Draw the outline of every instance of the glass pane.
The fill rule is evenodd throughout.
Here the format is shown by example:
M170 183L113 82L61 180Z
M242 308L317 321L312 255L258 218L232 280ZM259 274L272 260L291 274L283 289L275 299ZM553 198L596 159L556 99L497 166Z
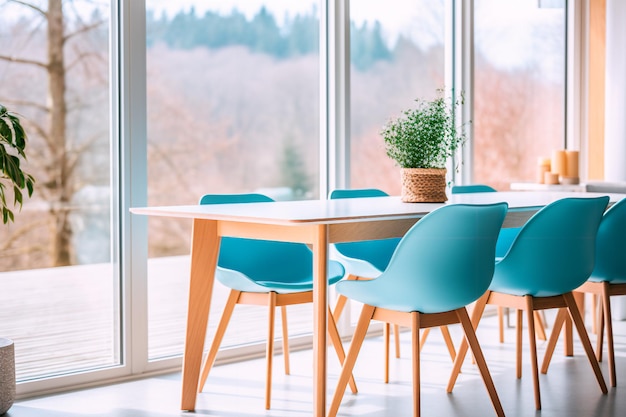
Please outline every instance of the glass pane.
M445 5L443 0L390 0L383 2L376 0L352 0L350 4L351 72L351 123L350 184L352 188L379 188L392 195L400 195L400 170L385 153L384 142L380 133L382 126L391 118L398 117L402 111L411 107L416 98L434 98L438 89L444 88L444 51ZM362 304L351 301L351 324L356 325Z
M508 190L511 182L535 182L537 178L537 164L540 157L550 158L553 150L562 149L564 145L565 111L566 13L563 1L556 5L552 2L539 2L535 0L475 0L475 89L473 126L474 130L474 182L488 184L500 190Z
M25 167L36 179L34 194L16 215L14 224L0 226L0 334L15 341L17 380L21 381L120 364L120 347L119 276L113 266L111 232L115 226L111 220L111 195L117 191L111 184L111 171L117 168L111 158L109 76L109 2L85 1L38 2L45 14L23 2L1 2L0 14L0 102L20 115L29 140L26 150L28 161Z
M319 134L319 11L315 1L288 2L280 1L169 1L147 0L148 172L148 197L150 205L196 204L204 193L262 192L277 200L318 198ZM181 354L184 340L189 261L190 222L151 218L149 222L149 355L150 359ZM266 313L258 308L236 307L232 325L235 330L227 332L223 347L264 340ZM209 335L220 316L227 292L223 287L215 285ZM312 331L312 325L306 321L299 324L294 321L290 327L290 335Z
M399 116L403 110L413 106L415 98L434 98L438 89L444 88L444 0L390 0L382 2L378 0L354 0L350 3L351 73L351 139L350 172L352 188L380 188L391 194L400 195L400 171L391 159L386 156L383 139L380 133L382 127L390 118Z

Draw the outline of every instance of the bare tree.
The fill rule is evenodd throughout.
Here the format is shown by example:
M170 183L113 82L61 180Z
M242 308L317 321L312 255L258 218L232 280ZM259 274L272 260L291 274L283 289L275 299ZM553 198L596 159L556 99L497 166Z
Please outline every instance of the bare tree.
M32 38L36 38L36 33L41 31L40 27L46 27L46 50L43 56L33 58L33 53L26 48L15 52L11 55L0 52L0 60L22 66L33 67L44 72L47 80L47 97L27 98L4 100L35 109L46 115L42 121L31 117L27 122L30 126L30 136L36 136L44 144L30 161L38 166L33 168L38 180L38 193L49 205L49 213L53 219L51 234L52 238L50 256L54 266L68 265L72 263L72 228L69 220L71 200L79 185L75 175L82 154L93 144L93 140L83 140L79 143L70 135L68 127L70 113L75 109L70 106L67 94L68 90L68 78L73 70L93 64L97 60L102 60L102 51L91 50L75 40L87 36L106 22L94 12L87 21L83 21L75 3L70 0L25 1L21 0L6 0L2 6L22 9L19 25L32 31ZM95 3L88 1L80 2L89 5L95 10ZM69 22L66 15L73 11L73 19Z

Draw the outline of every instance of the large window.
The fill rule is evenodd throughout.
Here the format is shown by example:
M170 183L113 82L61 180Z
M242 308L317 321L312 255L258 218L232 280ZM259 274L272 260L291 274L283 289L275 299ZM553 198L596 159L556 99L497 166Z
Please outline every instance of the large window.
M392 195L400 194L400 171L393 160L387 157L380 131L388 119L400 117L403 111L412 107L416 98L431 98L437 95L437 90L451 87L444 85L445 74L444 51L445 9L444 0L394 0L382 2L374 0L352 0L350 4L350 171L350 188L379 188ZM361 308L361 303L351 302L350 323L355 325Z
M0 2L0 103L21 115L29 137L27 170L37 178L35 192L10 226L0 225L0 336L15 339L19 393L58 388L59 378L70 384L159 370L179 364L184 342L191 221L130 216L129 205L196 204L204 193L262 192L278 200L323 198L327 187L344 181L351 188L372 187L399 194L399 170L386 155L379 130L386 121L412 106L415 97L433 98L452 75L451 21L462 34L461 20L447 15L468 2L441 0L288 0L36 0ZM507 189L512 181L535 181L537 159L565 145L566 1L508 0L474 0L474 88L471 92L473 148L472 180ZM254 345L265 338L265 311L239 305L223 344L226 348ZM311 305L290 308L289 328L291 337L312 333ZM228 290L216 284L207 337L211 338ZM342 130L348 133L345 159L342 150ZM469 73L456 62L455 75Z
M146 4L147 18L148 199L149 205L195 204L204 193L262 192L275 199L310 199L319 197L319 11L315 1L288 2L264 1L201 1L190 7L187 2L167 2L148 0ZM150 257L149 268L149 355L151 359L182 353L186 309L185 296L189 273L188 264L190 221L149 219ZM236 331L226 333L223 346L251 343L265 339L264 317L259 317L259 308L240 306L235 311ZM220 316L226 290L217 284L211 328ZM291 334L313 331L309 313L290 325Z
M565 148L566 44L566 1L508 0L475 0L474 66L475 82L474 109L473 178L475 182L488 184L502 190L509 189L511 182L535 182L537 178L537 162L539 158L549 158L553 150Z
M444 85L444 54L445 0L392 0L383 2L375 0L352 0L350 4L350 69L351 94L350 99L350 187L355 188L380 188L391 194L400 194L399 170L391 159L386 156L380 130L390 118L396 118L405 110L413 106L416 98L433 98L437 93L437 89L452 87Z
M118 244L111 239L116 223L112 221L111 198L117 191L111 180L115 165L112 160L109 71L109 2L85 1L64 2L60 1L1 2L0 10L0 102L20 115L28 137L26 169L36 178L35 193L31 199L26 200L14 223L8 226L0 224L0 334L15 341L17 381L22 381L121 364L119 278L113 254Z

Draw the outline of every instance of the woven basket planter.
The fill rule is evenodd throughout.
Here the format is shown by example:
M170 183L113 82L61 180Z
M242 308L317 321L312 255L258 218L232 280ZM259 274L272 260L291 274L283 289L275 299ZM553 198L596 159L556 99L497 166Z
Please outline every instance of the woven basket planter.
M401 168L401 177L402 185L401 198L403 202L424 202L439 203L447 201L446 188L446 169L426 168Z

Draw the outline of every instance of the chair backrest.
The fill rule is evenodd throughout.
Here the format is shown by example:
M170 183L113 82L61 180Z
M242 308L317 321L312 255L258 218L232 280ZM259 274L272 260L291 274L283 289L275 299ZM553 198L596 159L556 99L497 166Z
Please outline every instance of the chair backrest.
M381 272L386 268L391 257L400 239L400 238L385 239L355 242L339 243L334 245L338 252L349 258L358 259L368 262ZM337 189L332 191L329 196L330 199L358 198L371 197L382 197L390 195L379 189L369 188L367 189Z
M379 189L370 188L368 189L337 189L332 191L329 196L330 199L353 198L376 197L389 196L389 194Z
M505 228L501 229L496 246L496 257L500 258L504 256L518 232L519 228ZM497 192L497 190L485 184L473 184L469 185L457 185L451 187L451 194L477 193L478 192Z
M221 239L218 263L218 267L239 271L255 281L260 282L297 282L302 276L304 271L311 273L302 265L308 265L312 269L312 252L305 244L241 238L225 237ZM206 194L200 200L200 204L220 204L273 202L271 198L261 194Z
M532 216L520 230L507 253L496 266L494 285L504 285L515 289L513 293L520 295L547 296L558 295L574 290L588 279L593 269L595 257L595 244L598 228L609 199L605 196L594 198L563 198L544 207Z
M467 305L478 299L487 289L493 276L496 240L507 211L507 203L479 205L455 204L444 206L428 214L413 226L401 240L386 270L376 279L380 303L374 305L406 311L419 311L423 313L433 313L453 310Z
M594 269L592 273L592 278L608 281L613 281L626 282L626 197L610 207L605 213L600 224L596 241L596 258Z
M481 192L496 192L497 190L490 186L483 184L472 184L470 185L456 185L452 186L451 191L452 194L472 193Z

